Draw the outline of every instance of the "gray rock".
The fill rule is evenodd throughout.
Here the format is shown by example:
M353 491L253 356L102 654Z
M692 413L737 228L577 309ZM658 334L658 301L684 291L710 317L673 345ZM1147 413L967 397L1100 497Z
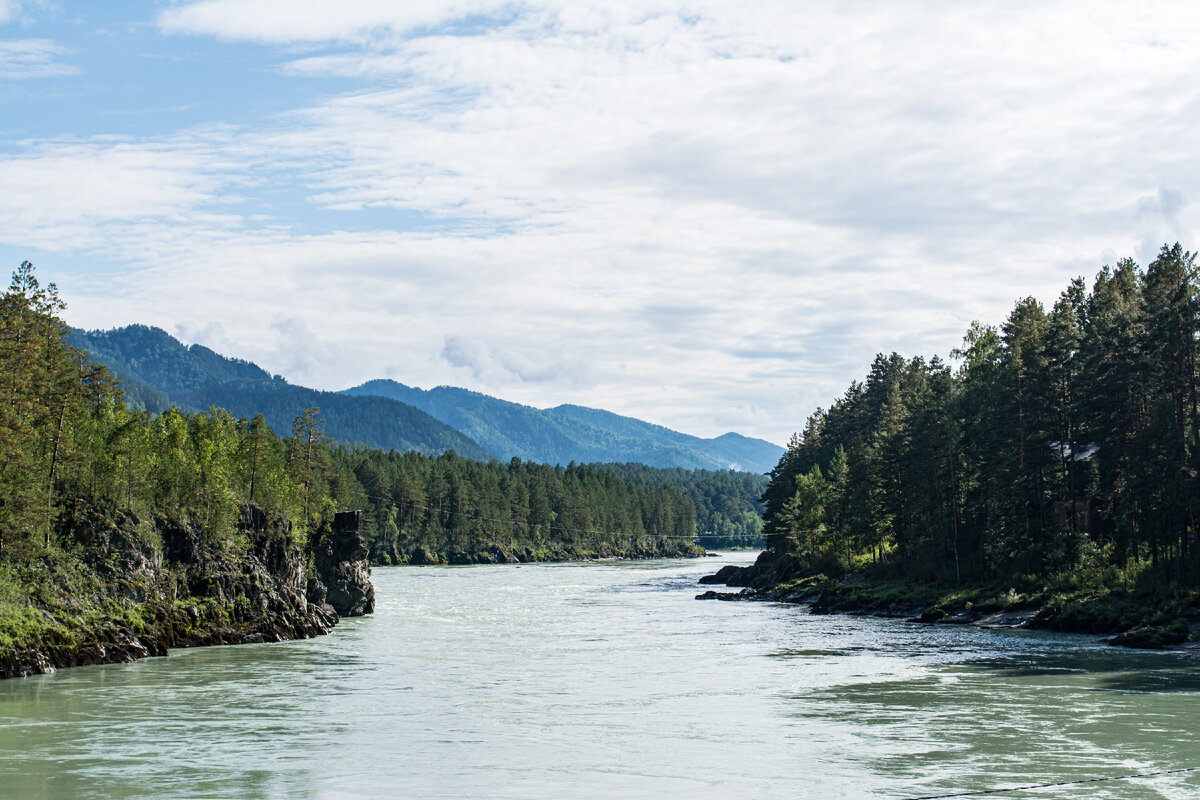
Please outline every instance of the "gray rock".
M375 602L374 588L370 580L371 571L368 560L368 548L365 540L359 532L362 516L361 511L337 513L331 527L321 528L313 543L314 564L318 579L326 589L325 601L341 616L358 616L373 613Z
M704 600L741 601L757 599L759 594L755 589L745 588L738 592L721 592L710 590L696 596L695 599Z

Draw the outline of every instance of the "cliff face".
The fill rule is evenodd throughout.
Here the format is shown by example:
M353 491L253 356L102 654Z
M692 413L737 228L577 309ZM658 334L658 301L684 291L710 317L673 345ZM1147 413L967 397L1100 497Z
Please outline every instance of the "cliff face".
M359 532L363 514L358 511L336 513L332 527L319 530L312 544L315 571L325 590L325 602L341 616L357 616L373 613L375 604L374 589L370 579L369 553L367 543Z
M41 559L25 615L0 640L0 678L45 673L61 667L130 661L166 653L173 647L279 641L327 634L342 615L371 613L375 598L365 559L366 546L354 525L344 524L319 531L314 538L312 554L316 575L307 575L307 553L292 540L290 522L251 506L244 509L238 524L240 539L235 549L210 541L198 530L165 517L143 522L131 514L86 501L77 501L62 517L58 539L67 544L69 557Z

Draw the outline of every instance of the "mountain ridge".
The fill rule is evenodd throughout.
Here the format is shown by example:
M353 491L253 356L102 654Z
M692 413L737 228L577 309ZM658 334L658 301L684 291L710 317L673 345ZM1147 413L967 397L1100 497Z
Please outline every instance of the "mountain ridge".
M130 404L156 413L172 406L194 411L216 406L246 418L262 412L270 426L283 436L290 432L292 421L308 407L319 406L329 436L344 443L436 454L454 449L462 457L480 460L517 458L538 463L640 463L651 467L766 472L775 466L784 448L733 432L706 439L606 410L571 403L543 409L497 398L471 389L443 385L425 390L387 379L376 379L336 393L294 385L247 360L226 357L200 344L186 345L159 327L133 325L104 331L71 330L70 341L87 352L92 360L106 365L121 383Z
M92 360L106 365L121 383L128 402L156 413L174 405L186 410L202 410L214 405L246 419L262 412L272 430L286 437L291 431L292 421L306 409L316 405L325 421L325 433L338 441L389 450L414 450L431 455L453 450L467 459L490 460L493 454L462 433L414 407L394 400L352 396L294 385L246 360L225 357L200 344L185 345L161 329L140 324L104 331L71 330L69 341L84 350Z
M504 400L469 389L442 385L425 390L388 379L375 379L343 391L358 396L375 394L406 402L461 431L502 457L557 463L638 462L649 466L715 470L726 469L764 473L773 468L784 451L782 447L733 432L707 439L676 431L664 426L602 409L567 403L545 409Z

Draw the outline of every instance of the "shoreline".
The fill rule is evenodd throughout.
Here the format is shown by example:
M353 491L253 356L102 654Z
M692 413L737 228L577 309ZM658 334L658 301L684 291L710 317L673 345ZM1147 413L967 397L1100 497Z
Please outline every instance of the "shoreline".
M986 583L958 587L916 586L899 581L873 579L858 573L839 579L817 576L764 585L763 575L752 567L726 567L699 580L698 584L740 587L739 592L708 590L696 595L697 600L777 602L809 606L809 614L838 614L900 619L916 624L969 625L985 629L1031 629L1092 635L1109 645L1140 649L1171 650L1200 653L1200 597L1164 593L1102 592L1066 594L1041 590L1023 594Z
M145 605L129 609L141 618L151 617L143 626L125 625L119 615L102 618L92 625L74 627L55 620L63 631L51 640L0 650L0 680L54 673L61 669L136 662L146 658L165 657L174 649L289 641L330 634L339 620L338 615L310 604L304 613L284 619L237 621L231 609L199 598L188 598L196 602L169 607Z
M293 538L290 522L247 505L237 525L243 542L234 550L209 541L196 529L160 516L144 526L133 514L82 502L71 508L59 538L72 547L44 557L19 578L30 588L25 603L0 606L0 679L51 673L69 667L129 662L168 654L171 648L273 642L311 638L329 633L342 617L369 614L374 610L374 592L357 514L337 515L332 525L320 527L303 546Z
M390 562L374 559L369 563L373 567L398 566L434 566L457 565L549 563L576 561L593 561L603 559L630 560L644 560L662 558L704 558L708 551L688 540L677 539L655 546L625 549L612 548L590 549L578 549L519 546L505 547L498 546L474 552L437 553L421 548L406 554L406 558Z

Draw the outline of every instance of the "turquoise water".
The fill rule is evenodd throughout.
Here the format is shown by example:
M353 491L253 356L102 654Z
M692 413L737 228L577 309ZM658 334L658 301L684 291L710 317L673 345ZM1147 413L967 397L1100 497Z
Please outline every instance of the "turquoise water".
M696 602L696 577L749 555L704 560L376 569L378 609L373 617L344 620L332 635L302 642L181 650L165 658L0 682L0 797L7 798L810 798L899 798L1200 765L1200 663L1193 656L1109 649L1085 637L926 626L869 618L809 616L803 608L765 603ZM1200 772L1004 795L1043 798L1200 798Z

